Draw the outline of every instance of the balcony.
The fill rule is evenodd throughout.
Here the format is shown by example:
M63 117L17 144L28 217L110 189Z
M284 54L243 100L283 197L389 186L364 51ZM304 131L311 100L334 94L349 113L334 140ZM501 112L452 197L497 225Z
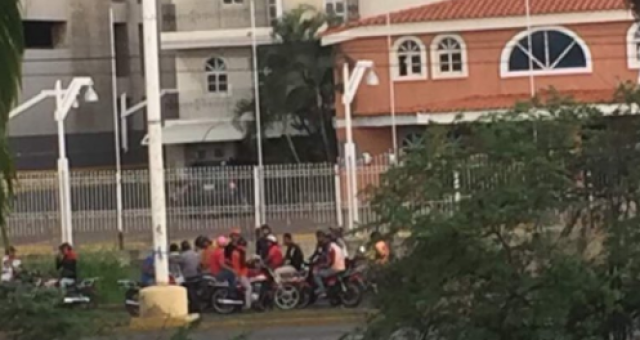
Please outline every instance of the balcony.
M31 20L50 21L63 22L68 20L68 9L70 5L68 0L62 0L56 1L56 4L52 6L51 0L21 0L22 18L24 20Z
M248 3L225 5L222 1L200 0L185 0L172 4L166 4L162 6L162 13L163 31L175 31L179 32L198 31L221 30L239 29L251 27L251 12ZM256 0L255 15L256 27L270 27L270 23L275 18L276 8L271 8L268 4L268 0Z
M228 5L223 5L221 1L217 2L196 0L186 0L176 4L164 5L162 9L162 25L161 46L163 50L179 50L208 48L229 47L250 46L252 42L251 19L251 12L249 6L244 4ZM256 40L258 44L268 44L273 42L270 24L276 13L275 8L268 9L267 0L257 0L255 13L256 31Z

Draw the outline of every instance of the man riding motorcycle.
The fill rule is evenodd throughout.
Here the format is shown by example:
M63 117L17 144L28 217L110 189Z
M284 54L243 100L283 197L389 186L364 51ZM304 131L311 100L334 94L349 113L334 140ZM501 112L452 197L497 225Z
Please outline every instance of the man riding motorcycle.
M346 259L340 246L339 246L334 242L323 232L318 232L317 237L320 245L326 250L326 254L323 258L323 260L318 263L314 269L314 278L317 289L315 294L319 297L322 297L326 295L326 289L324 281L328 278L336 275L346 270Z

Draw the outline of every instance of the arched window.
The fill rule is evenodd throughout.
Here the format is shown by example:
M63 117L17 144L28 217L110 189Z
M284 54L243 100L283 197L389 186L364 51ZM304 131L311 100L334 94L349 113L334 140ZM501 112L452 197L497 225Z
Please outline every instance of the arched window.
M522 32L514 37L507 45L503 51L501 61L501 73L503 77L518 76L524 76L532 74L547 75L561 74L588 73L592 70L591 56L588 48L583 40L572 31L559 27L552 28L539 28L531 31L530 35L528 31Z
M640 52L639 54L640 46L640 27L638 23L634 23L629 29L627 35L627 47L628 67L631 69L640 69Z
M466 77L468 73L466 46L463 39L461 37L450 35L436 37L433 41L431 47L432 59L431 57L433 71L432 69L433 78L447 78Z
M395 70L394 74L396 79L401 80L422 79L426 78L426 49L423 43L418 38L403 38L396 41L393 49L395 53L393 60Z
M228 77L226 64L223 59L217 57L213 57L208 60L206 64L205 68L207 91L211 93L227 93L229 89Z

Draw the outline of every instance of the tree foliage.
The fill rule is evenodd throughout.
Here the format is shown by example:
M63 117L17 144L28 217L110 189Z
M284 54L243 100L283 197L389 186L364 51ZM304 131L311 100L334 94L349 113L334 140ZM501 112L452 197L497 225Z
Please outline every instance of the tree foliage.
M274 37L279 43L263 47L259 51L261 121L263 130L271 129L280 130L287 140L292 157L298 161L330 161L336 158L335 135L332 125L334 114L333 61L331 48L322 47L317 37L318 31L328 23L329 19L309 6L300 6L286 14L273 24ZM254 100L244 99L237 104L236 115L239 121L249 115L254 116L255 106ZM295 145L293 129L309 137L310 142L306 145ZM255 126L252 122L244 125L248 137L255 138L256 134Z
M379 305L382 314L371 322L367 331L368 339L381 339L404 327L416 329L434 339L462 340L629 339L640 310L640 219L636 211L640 201L640 121L632 116L621 116L630 106L624 105L612 116L605 116L597 107L576 104L564 98L555 97L546 101L536 101L531 105L521 105L507 114L493 115L478 122L430 129L422 144L409 150L401 163L386 174L373 202L381 223L391 235L402 229L412 231L405 243L407 254L384 270L380 283ZM617 100L635 102L639 93L622 87Z
M62 293L56 289L35 288L29 285L11 287L4 286L0 287L0 297L3 301L0 305L0 333L3 339L20 340L39 340L43 339L60 340L78 340L107 334L112 331L114 326L118 325L117 318L109 317L85 310L67 309L61 309Z
M19 0L2 0L0 4L0 86L0 130L0 231L5 249L9 244L8 233L6 227L6 216L10 197L12 193L12 183L15 177L6 136L7 130L8 116L18 97L21 78L21 63L24 46L24 42Z

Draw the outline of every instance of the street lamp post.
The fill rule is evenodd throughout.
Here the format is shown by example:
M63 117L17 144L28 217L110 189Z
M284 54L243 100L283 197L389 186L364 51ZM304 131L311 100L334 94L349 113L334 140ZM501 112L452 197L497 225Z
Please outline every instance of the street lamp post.
M96 102L98 99L97 95L93 89L93 79L86 77L80 78L74 78L69 86L67 90L62 89L62 83L59 79L55 84L56 100L56 105L55 120L57 125L58 143L59 152L57 165L58 170L60 213L62 236L62 241L71 244L73 243L72 212L71 191L69 162L66 153L66 138L64 122L71 108L78 106L77 98L81 90L86 86L85 102Z
M343 66L343 80L344 88L342 101L344 106L345 114L346 143L344 147L345 165L347 172L347 191L348 213L349 218L348 225L348 230L354 230L355 224L359 223L359 211L357 195L357 178L356 155L356 150L353 138L353 134L351 105L360 84L367 70L369 70L366 80L367 84L374 86L378 85L379 81L373 69L374 65L373 61L367 60L362 60L357 62L352 74L346 62Z
M85 87L86 89L84 100L87 102L94 102L98 101L98 97L93 88L94 83L91 77L77 77L73 78L67 89L62 89L62 83L60 80L56 81L54 90L44 90L40 93L12 110L9 115L10 120L17 117L28 109L47 98L54 97L56 101L54 117L57 125L59 155L57 164L58 168L59 194L59 204L62 242L73 244L72 219L72 214L69 164L66 152L66 140L65 135L64 122L70 110L78 107L78 96Z

